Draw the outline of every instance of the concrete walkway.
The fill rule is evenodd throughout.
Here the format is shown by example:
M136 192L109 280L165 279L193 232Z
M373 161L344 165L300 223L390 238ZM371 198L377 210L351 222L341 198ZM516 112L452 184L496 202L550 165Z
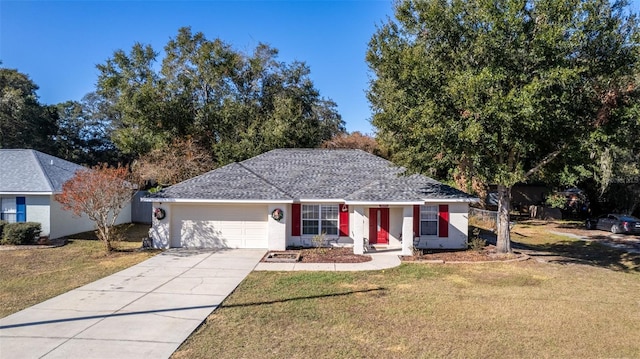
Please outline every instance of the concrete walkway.
M352 271L375 270L379 270L391 268L399 266L401 262L398 256L402 253L400 249L380 249L378 250L372 250L366 253L372 257L372 261L360 263L300 263L296 262L292 263L268 263L262 262L257 265L255 271Z
M168 358L178 347L238 285L256 266L266 251L262 250L234 250L212 251L190 250L169 250L139 264L6 317L0 320L0 358L115 358L119 359L138 358Z
M400 265L398 249L371 251L372 261L363 263L316 264L308 263L258 263L267 251L263 250L226 250L218 251L177 249L164 252L139 264L16 313L0 319L0 358L108 358L127 359L150 358L168 358L179 346L238 285L253 270L301 271L350 271L386 269Z

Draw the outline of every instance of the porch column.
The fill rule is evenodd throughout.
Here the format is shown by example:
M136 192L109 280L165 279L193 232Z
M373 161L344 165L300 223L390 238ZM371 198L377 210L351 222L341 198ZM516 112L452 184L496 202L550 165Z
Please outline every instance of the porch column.
M409 256L413 254L413 243L414 237L413 230L413 206L404 206L403 209L402 234L402 255Z
M171 206L157 202L153 202L150 215L152 219L152 226L149 230L149 237L152 238L152 242L153 248L167 249L171 247L171 234L170 221L172 213ZM153 209L161 209L165 211L165 217L160 220L153 214ZM175 239L174 242L179 242L179 239Z
M290 211L290 207L283 204L270 204L268 207L268 229L267 231L268 249L282 251L286 249L286 232L287 224L292 220ZM282 213L282 217L279 221L273 218L273 212L278 209Z
M351 230L353 241L353 250L354 254L364 254L364 225L365 211L364 207L360 206L356 206L353 211L352 218L351 226Z

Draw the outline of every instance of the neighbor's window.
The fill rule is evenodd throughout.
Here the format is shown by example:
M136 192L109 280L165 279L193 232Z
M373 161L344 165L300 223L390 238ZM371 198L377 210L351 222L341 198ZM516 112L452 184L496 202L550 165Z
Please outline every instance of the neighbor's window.
M330 235L338 235L338 226L339 210L338 205L302 205L302 235L317 235L323 233Z
M4 198L0 198L0 219L12 223L17 222L17 213L16 198L12 197L8 198L6 197Z
M420 229L421 235L437 235L438 225L438 206L434 205L429 205L427 206L421 206L420 213Z

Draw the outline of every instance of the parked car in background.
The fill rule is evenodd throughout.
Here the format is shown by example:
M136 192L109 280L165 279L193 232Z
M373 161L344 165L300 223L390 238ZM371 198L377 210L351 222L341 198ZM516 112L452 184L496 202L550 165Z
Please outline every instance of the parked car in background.
M640 233L640 219L629 215L615 214L606 214L595 218L587 219L585 223L586 229L598 229L608 231L610 231L615 234L618 233Z

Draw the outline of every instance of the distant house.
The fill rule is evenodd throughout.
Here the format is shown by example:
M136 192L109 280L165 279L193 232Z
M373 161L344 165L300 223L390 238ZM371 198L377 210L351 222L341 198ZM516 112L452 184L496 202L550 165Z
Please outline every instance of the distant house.
M403 175L405 170L377 156L358 150L302 149L281 149L271 151L247 160L225 166L167 188L142 200L153 204L155 214L151 235L155 247L256 248L283 250L289 246L311 246L315 235L323 234L332 245L353 246L354 253L363 253L366 245L402 247L404 253L410 254L414 245L423 248L467 248L468 213L469 203L479 199L422 175Z
M54 198L55 194L61 193L63 183L72 178L76 171L87 168L68 161L34 150L18 149L0 149L0 219L10 222L41 222L42 230L41 235L57 238L94 229L94 223L84 216L78 217L70 212L62 210L61 206ZM130 204L122 210L117 223L126 223L131 221Z

